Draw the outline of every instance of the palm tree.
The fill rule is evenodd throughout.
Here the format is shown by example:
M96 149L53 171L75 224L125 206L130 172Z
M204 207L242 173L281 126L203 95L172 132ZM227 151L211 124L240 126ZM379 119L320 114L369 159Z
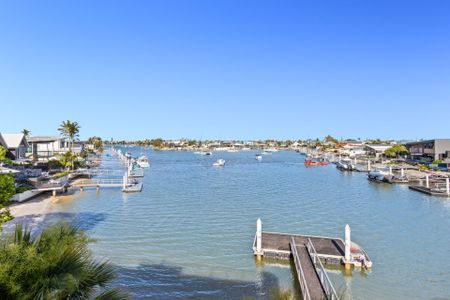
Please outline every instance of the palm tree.
M58 129L59 130L61 135L69 139L69 151L72 151L74 139L75 141L79 136L79 132L80 128L81 128L77 122L72 122L69 120L66 121L63 121Z
M24 130L23 128L22 133L25 137L28 137L31 133L29 130L25 129Z
M15 232L4 238L0 245L0 294L7 299L55 299L59 300L68 299L128 299L128 294L116 288L108 288L109 283L115 278L115 272L113 266L106 262L97 262L93 260L92 255L88 248L88 238L79 228L61 223L45 228L40 235L34 236L20 225L16 226Z
M63 121L58 129L59 132L60 130L60 134L69 139L69 152L73 153L72 152L73 145L75 138L76 140L79 136L80 125L76 122L72 122L69 120L65 121ZM73 160L71 162L71 167L73 170L74 166Z

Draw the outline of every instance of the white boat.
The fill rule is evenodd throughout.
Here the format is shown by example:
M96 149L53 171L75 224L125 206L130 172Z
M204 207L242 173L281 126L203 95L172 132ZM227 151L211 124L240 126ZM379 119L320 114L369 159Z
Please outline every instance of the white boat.
M143 155L139 157L136 162L141 168L148 168L149 166L149 162L146 156L144 155Z
M228 149L227 152L232 153L238 152L240 150L234 149Z
M382 182L388 182L391 175L389 172L389 171L379 169L375 169L368 172L368 179L370 180Z
M270 155L273 153L268 151L263 151L262 154L265 155Z
M279 150L275 148L268 148L263 150L266 152L278 152Z
M212 155L212 153L208 151L197 151L195 152L194 153L194 154L207 156Z
M213 163L213 166L220 167L225 165L225 160L223 159L218 159L217 161Z
M260 161L261 159L262 161L262 155L261 154L257 154L256 156L255 154L255 159Z
M356 167L349 158L344 158L336 163L336 167L341 170L346 171L352 171L356 169Z
M132 156L130 152L127 152L123 155L127 158L131 158Z

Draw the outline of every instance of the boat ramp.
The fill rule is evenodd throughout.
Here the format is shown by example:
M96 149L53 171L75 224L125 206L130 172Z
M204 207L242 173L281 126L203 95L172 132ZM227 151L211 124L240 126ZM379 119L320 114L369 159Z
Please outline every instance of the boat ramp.
M372 267L372 263L366 252L361 247L350 241L350 227L346 224L345 231L345 241L339 238L324 237L316 236L270 232L263 232L261 220L258 218L256 233L253 244L253 251L258 260L263 257L285 259L293 259L296 271L298 281L300 285L303 299L308 300L316 300L320 299L337 300L339 296L327 274L324 264L340 264L344 265L346 269L357 268L363 268L367 269Z

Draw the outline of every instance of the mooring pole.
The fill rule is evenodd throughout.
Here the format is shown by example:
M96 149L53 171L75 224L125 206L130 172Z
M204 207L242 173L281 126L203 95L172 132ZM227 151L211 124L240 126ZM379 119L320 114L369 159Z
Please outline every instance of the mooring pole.
M256 224L256 253L257 259L261 259L262 251L262 223L260 218L258 218Z
M351 258L351 233L350 226L347 224L345 227L345 268L350 270L351 266L350 262Z

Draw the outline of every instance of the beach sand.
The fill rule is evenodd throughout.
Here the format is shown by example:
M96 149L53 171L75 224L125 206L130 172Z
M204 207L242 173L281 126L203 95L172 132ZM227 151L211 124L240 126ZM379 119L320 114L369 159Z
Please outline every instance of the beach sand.
M9 206L11 214L14 218L13 220L3 225L3 231L8 232L14 229L17 223L21 223L29 229L33 233L52 223L54 223L62 219L70 219L71 215L67 213L62 212L62 204L72 201L80 197L80 193L74 190L68 190L70 191L66 194L53 197L50 192L47 192L37 196L27 201L20 203L15 203Z

